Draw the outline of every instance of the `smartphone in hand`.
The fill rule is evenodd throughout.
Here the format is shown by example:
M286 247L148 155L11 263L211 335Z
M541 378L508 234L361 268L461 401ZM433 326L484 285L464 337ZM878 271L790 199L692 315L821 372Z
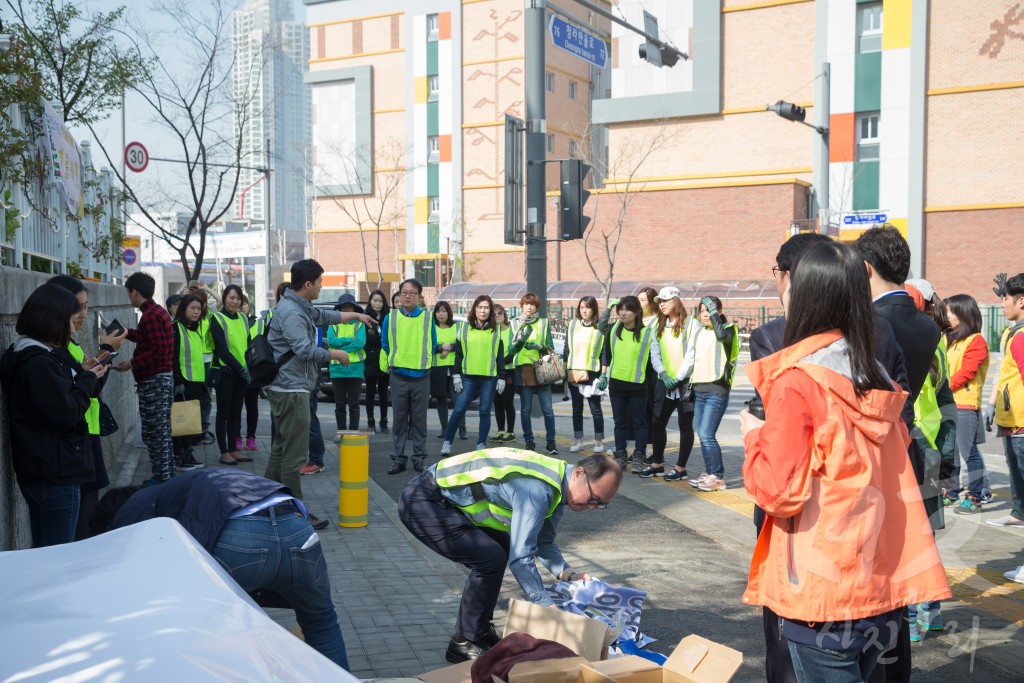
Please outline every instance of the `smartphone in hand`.
M121 323L115 319L106 326L105 330L108 335L120 335L124 333L125 329Z
M112 365L115 359L118 355L118 351L112 352L106 352L102 353L97 357L97 361L102 364L107 365Z

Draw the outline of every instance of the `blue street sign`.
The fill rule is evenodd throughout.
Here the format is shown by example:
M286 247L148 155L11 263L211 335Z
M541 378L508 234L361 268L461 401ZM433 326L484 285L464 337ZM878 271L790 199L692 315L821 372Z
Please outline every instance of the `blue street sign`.
M844 216L844 224L849 225L857 225L868 224L872 225L885 223L887 220L887 214L875 213L877 214L853 214Z
M559 17L552 15L549 25L549 31L553 45L602 69L607 66L608 58L608 51L606 43L600 38L591 34Z

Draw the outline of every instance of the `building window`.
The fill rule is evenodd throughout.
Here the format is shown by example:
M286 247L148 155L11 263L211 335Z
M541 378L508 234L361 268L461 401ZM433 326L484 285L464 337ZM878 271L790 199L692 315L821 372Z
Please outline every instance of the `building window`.
M857 140L856 161L879 161L879 120L880 116L878 112L857 115Z
M429 14L427 17L427 24L428 40L437 40L439 32L439 19L437 14Z
M550 72L546 72L546 90L549 92L554 92L554 73Z
M553 153L554 149L554 139L552 134L547 134L546 137L547 142L546 143L547 153Z
M882 2L858 4L858 53L879 52L882 48L883 14Z
M577 158L577 149L575 141L570 140L569 145L569 159L573 159Z
M440 208L440 201L438 196L430 196L428 200L429 204L429 211L428 222L436 222L439 220Z
M428 76L428 101L434 101L438 99L439 93L439 75Z
M430 136L428 139L428 162L436 163L439 159L439 136Z
M414 277L423 285L427 287L436 287L435 266L435 261L432 259L426 259L424 260L418 260L414 261Z
M568 90L569 94L569 99L574 100L576 99L576 93L577 85L576 81L569 81L569 86Z

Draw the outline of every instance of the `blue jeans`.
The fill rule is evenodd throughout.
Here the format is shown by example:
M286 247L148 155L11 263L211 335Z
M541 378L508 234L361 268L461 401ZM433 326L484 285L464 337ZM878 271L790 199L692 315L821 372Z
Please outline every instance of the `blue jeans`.
M552 447L555 443L555 419L552 404L552 394L551 385L546 386L520 387L520 413L524 439L528 443L535 441L532 426L532 418L533 398L535 394L539 399L543 415L546 434L546 444Z
M306 549L301 549L315 533L306 518L297 511L279 513L276 508L268 510L268 515L253 515L227 520L216 542L213 555L244 591L249 592L264 589L275 592L288 603L294 611L306 643L347 671L349 666L345 647L331 595L331 587L321 543L317 541Z
M705 464L706 473L719 477L724 477L724 468L721 448L716 438L716 434L728 406L729 394L695 392L694 421L695 430L700 440L701 449Z
M496 389L497 377L469 376L463 375L463 390L457 394L454 408L448 422L444 437L445 442L452 442L460 425L464 423L464 417L473 399L479 397L479 422L477 444L486 444L490 425L491 415ZM506 385L506 391L513 391L513 387Z
M967 489L969 494L976 499L982 498L983 488L987 487L984 462L976 443L976 435L980 416L978 410L958 408L958 415L956 437L956 444L959 455L955 460L954 467L951 478L957 482L957 488L948 492L952 495L958 495L963 488L960 484L961 458L967 463L968 477Z
M859 683L867 680L876 665L881 653L877 647L868 647L865 652L857 650L839 651L823 649L814 646L789 641L788 645L798 683Z
M574 433L574 438L581 440L584 436L584 420L583 411L584 397L579 386L570 383L569 388L572 401L572 417ZM604 440L604 421L600 395L586 397L594 423L595 440Z
M1010 480L1012 500L1012 516L1024 521L1024 437L1004 437L1004 445Z
M320 422L317 415L318 402L319 384L310 394L309 402L310 406L310 420L308 453L308 463L319 465L324 465L325 445L322 434Z
M18 484L28 506L33 547L44 547L74 542L81 500L81 485L45 486L35 486Z
M648 432L646 416L647 397L645 393L640 395L626 396L611 394L610 399L614 426L615 452L625 452L630 434L635 440L634 451L646 455Z

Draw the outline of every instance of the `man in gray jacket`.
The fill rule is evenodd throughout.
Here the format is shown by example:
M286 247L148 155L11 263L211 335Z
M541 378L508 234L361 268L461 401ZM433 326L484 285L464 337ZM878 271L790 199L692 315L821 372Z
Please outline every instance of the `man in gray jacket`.
M369 327L376 323L369 315L314 308L311 304L321 294L323 269L316 260L307 259L294 263L291 268L291 282L275 308L267 338L277 360L290 351L295 355L281 369L266 391L276 432L264 477L279 482L290 488L295 497L302 498L300 469L306 462L310 420L309 397L319 377L321 366L333 360L349 365L348 355L345 351L320 348L315 344L317 327L358 320ZM325 527L328 523L310 514L310 522L316 530Z

